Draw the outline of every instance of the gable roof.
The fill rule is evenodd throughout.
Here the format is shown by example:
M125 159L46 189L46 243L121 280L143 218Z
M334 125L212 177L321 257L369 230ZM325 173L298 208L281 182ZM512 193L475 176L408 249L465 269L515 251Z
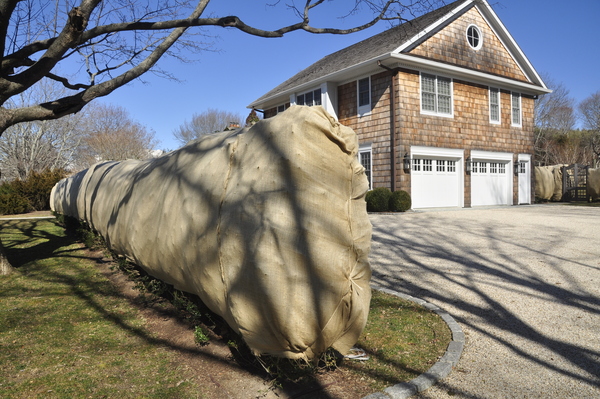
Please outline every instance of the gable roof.
M261 108L270 101L303 89L328 81L341 81L353 74L360 75L362 69L375 69L377 61L410 62L407 57L417 62L416 57L411 56L406 53L458 18L473 7L480 5L480 9L484 13L495 29L504 38L504 42L522 67L530 78L532 94L539 94L549 91L541 79L491 8L485 0L457 0L440 8L378 34L324 57L274 88L250 104L249 108ZM420 60L420 64L427 64L426 60ZM444 65L438 65L442 70Z

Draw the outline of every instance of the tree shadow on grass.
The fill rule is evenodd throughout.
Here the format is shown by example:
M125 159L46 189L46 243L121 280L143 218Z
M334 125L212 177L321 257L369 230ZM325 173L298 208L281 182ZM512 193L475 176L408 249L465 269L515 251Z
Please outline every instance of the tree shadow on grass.
M18 269L27 264L33 261L62 256L77 256L72 254L77 252L78 248L67 249L70 246L76 243L76 238L61 234L53 234L40 228L41 225L49 223L56 223L55 221L41 220L35 220L18 220L0 221L0 229L7 235L12 235L11 230L18 234L19 239L11 239L6 236L3 240L8 259L13 267ZM29 244L35 240L41 242L33 246Z
M137 327L119 312L111 310L105 306L107 297L129 302L132 307L151 309L160 318L175 318L174 322L189 330L190 337L193 333L193 326L185 319L185 315L171 307L157 305L156 300L147 300L138 295L130 296L123 293L102 279L92 278L98 274L98 270L81 267L71 260L90 260L100 262L107 262L100 257L94 259L87 254L74 234L53 233L40 227L45 223L57 224L57 221L0 221L0 226L6 238L4 239L7 256L12 265L22 274L45 284L60 287L67 287L70 294L84 301L88 307L103 318L127 333L137 337L154 346L167 348L184 355L201 358L239 372L239 378L250 375L255 375L264 381L266 388L272 378L253 357L247 348L228 348L230 355L222 356L223 352L200 346L192 347L188 345L175 343L172 339L158 337L145 327ZM317 379L309 377L300 382L283 382L280 389L291 397L300 399L308 397L326 399L331 398ZM223 321L219 326L223 335L218 343L211 341L213 345L224 347L233 333ZM23 295L23 286L8 290L5 286L0 296L6 298ZM49 259L61 259L65 259L58 268L37 263ZM219 319L219 315L211 314L214 320ZM55 295L51 291L44 296ZM202 312L210 312L206 307ZM36 289L36 295L42 293ZM212 381L215 385L219 386L218 382Z

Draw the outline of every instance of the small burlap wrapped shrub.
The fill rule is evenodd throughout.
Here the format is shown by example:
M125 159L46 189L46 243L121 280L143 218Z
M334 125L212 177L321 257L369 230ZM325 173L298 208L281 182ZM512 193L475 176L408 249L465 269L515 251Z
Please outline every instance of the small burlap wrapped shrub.
M591 169L591 167L588 171L588 176L587 180L589 199L588 197L589 202L598 200L600 197L600 168Z
M562 167L566 165L541 166L537 166L534 168L535 190L535 195L538 200L545 200L560 201L562 198Z
M364 198L369 185L364 171L357 159L358 142L354 132L335 121L323 108L294 106L283 113L244 129L207 136L159 158L143 161L105 162L58 183L52 191L52 206L55 211L82 219L103 236L110 247L145 269L150 274L184 291L198 295L211 310L222 316L256 353L311 360L331 346L344 354L356 342L366 323L370 298L368 253L370 249L371 229Z

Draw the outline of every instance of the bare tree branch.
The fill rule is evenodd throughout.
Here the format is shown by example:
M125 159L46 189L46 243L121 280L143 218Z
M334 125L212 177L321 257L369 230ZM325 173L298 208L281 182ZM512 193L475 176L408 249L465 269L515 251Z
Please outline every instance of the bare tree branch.
M369 28L381 20L403 20L402 15L415 9L431 9L435 3L443 0L412 0L407 4L397 0L356 0L350 11L354 14L362 5L371 11L373 17L364 24L349 28L317 27L310 24L310 15L316 8L325 4L325 0L305 0L302 7L288 6L298 11L301 21L273 30L266 30L246 24L237 16L201 18L210 0L199 0L184 18L178 18L187 8L186 2L175 2L155 3L156 8L142 7L134 0L115 3L98 0L82 0L65 15L58 9L69 5L57 0L55 9L49 2L37 10L40 21L36 29L26 34L14 22L25 22L25 11L19 11L17 0L0 0L0 33L6 38L10 33L10 39L2 42L3 55L0 64L0 133L10 126L24 121L56 119L80 110L93 99L107 95L116 89L150 71L160 58L171 52L189 28L210 26L237 29L248 34L266 38L281 37L291 32L300 30L315 34L348 34ZM10 98L29 89L45 77L57 81L75 93L47 102L18 109L7 109L1 107ZM77 55L86 68L88 82L72 83L71 79L55 72L60 62ZM192 48L199 45L189 41L185 45ZM11 43L11 52L6 53L6 43ZM30 8L33 3L27 3Z

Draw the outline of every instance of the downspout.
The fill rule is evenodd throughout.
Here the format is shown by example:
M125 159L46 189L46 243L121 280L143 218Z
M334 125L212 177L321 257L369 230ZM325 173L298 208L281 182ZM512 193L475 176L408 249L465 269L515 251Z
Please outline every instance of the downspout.
M391 68L384 65L379 60L377 65L389 71L391 75L390 90L390 103L389 107L390 119L390 150L391 192L396 191L396 142L395 133L396 129L395 118L395 79L400 68Z

